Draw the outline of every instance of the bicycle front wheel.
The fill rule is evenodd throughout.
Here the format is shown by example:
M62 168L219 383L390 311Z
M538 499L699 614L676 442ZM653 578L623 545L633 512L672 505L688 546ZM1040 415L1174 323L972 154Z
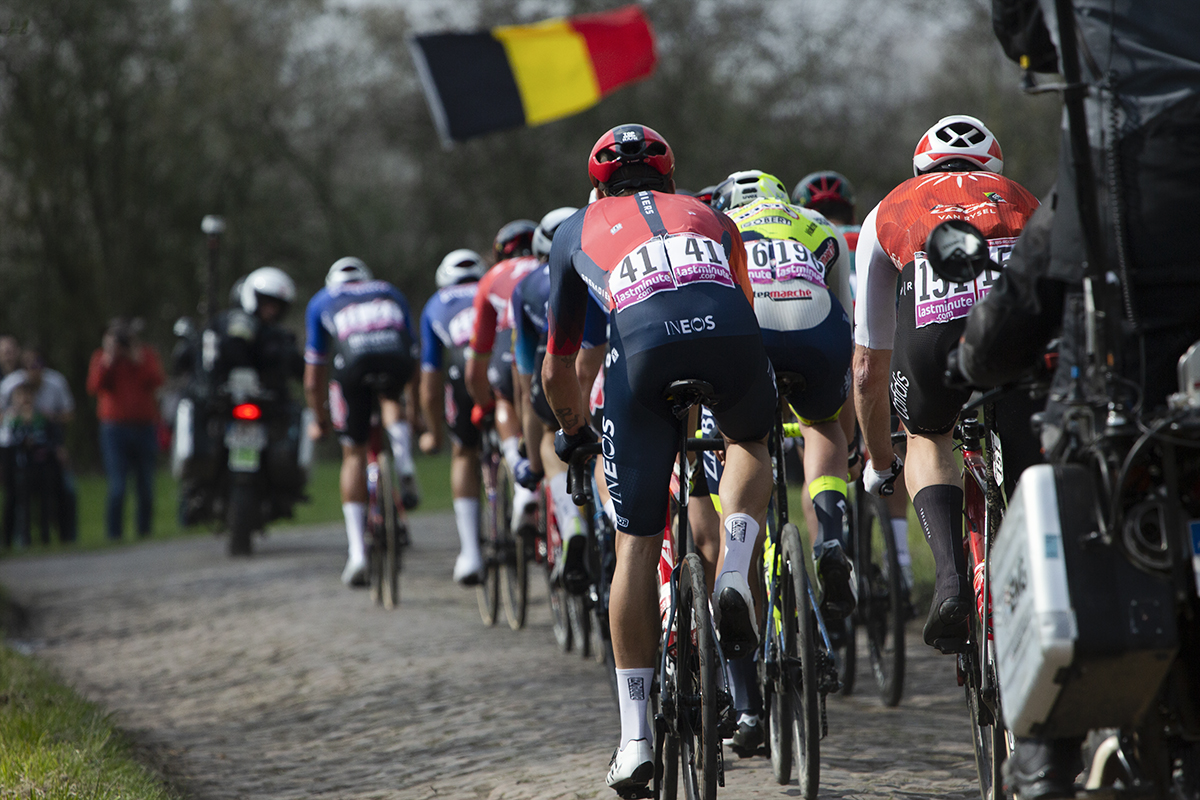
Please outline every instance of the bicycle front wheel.
M858 521L858 539L855 550L856 570L858 576L860 616L866 630L868 654L881 700L886 706L893 707L899 704L902 696L905 670L905 626L907 615L907 602L889 515L882 500L866 494L862 499Z
M498 546L497 553L501 585L501 595L504 601L505 614L512 629L517 630L525 625L528 590L527 577L527 551L523 537L516 535L512 528L512 503L514 482L507 463L501 460L497 467L496 512L497 525L496 529Z
M677 661L676 704L680 737L680 755L685 796L691 800L713 800L716 796L720 769L720 740L717 727L719 686L717 673L719 661L711 618L704 569L698 554L686 555L679 573L679 597L676 642Z
M801 793L807 800L815 800L819 784L819 742L821 733L816 664L815 619L810 605L805 557L798 529L789 522L782 530L781 540L782 554L781 579L783 642L782 670L791 706L792 737Z

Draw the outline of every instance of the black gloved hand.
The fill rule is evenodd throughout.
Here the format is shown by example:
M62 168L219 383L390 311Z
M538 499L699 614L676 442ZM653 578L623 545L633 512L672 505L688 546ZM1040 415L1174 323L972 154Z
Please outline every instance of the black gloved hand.
M559 459L569 464L571 455L580 445L597 442L599 438L596 432L589 425L585 425L573 434L568 435L561 429L555 433L555 452Z

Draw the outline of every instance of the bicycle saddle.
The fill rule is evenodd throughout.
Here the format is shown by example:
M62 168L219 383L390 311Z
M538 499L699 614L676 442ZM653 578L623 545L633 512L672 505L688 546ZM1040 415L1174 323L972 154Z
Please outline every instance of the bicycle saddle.
M794 372L788 372L784 371L775 373L777 389L780 396L785 396L794 391L803 391L806 387L806 379L802 374Z
M711 384L705 381L690 379L671 382L664 392L664 397L678 406L687 407L697 404L710 405L716 401L715 392Z

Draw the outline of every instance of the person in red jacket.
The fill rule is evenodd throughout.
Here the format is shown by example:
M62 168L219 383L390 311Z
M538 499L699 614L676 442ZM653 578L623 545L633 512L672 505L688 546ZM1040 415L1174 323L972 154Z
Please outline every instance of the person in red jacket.
M132 470L135 476L137 499L136 525L139 537L150 536L153 516L153 485L157 447L156 426L158 415L156 392L164 382L164 375L158 355L152 348L140 341L141 320L115 318L103 336L102 345L91 357L87 381L87 392L97 398L97 414L100 421L100 442L108 484L105 521L107 538L114 541L122 539L126 475Z

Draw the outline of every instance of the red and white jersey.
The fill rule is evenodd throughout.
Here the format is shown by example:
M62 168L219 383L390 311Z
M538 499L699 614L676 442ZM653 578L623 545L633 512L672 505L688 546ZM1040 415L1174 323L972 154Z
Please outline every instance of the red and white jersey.
M994 173L979 171L971 172L936 172L911 178L894 189L863 221L856 250L857 294L855 308L855 343L877 350L892 350L896 323L896 277L910 264L915 264L911 302L916 303L917 327L966 316L974 302L984 296L994 277L989 271L971 284L945 285L930 269L924 251L927 235L940 223L948 219L961 219L973 223L988 241L993 261L1002 266L1027 221L1039 204L1036 198L1016 182Z
M491 268L478 283L479 288L474 300L475 318L474 328L469 345L473 354L486 355L491 353L498 332L512 328L512 315L509 307L512 295L517 283L541 264L537 258L530 256L521 256L500 261Z

